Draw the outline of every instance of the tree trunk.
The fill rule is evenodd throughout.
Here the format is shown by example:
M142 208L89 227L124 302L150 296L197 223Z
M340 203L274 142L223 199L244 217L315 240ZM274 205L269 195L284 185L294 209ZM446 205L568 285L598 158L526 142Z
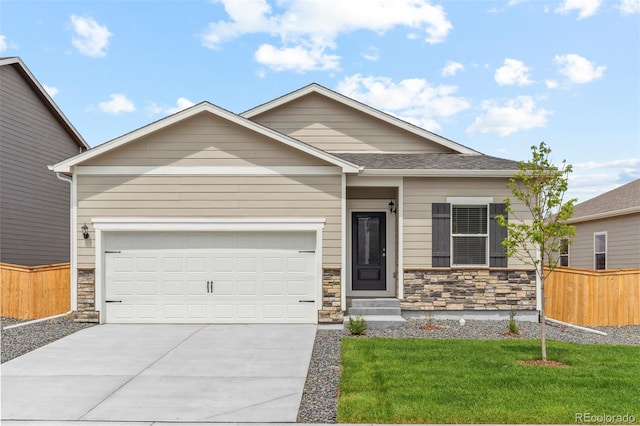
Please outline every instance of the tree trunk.
M542 300L540 313L541 331L541 351L542 361L547 361L546 333L546 327L545 308L546 298L544 288L544 283L545 279L544 274L544 270L542 266L539 266L542 272L540 276L541 282L541 298Z

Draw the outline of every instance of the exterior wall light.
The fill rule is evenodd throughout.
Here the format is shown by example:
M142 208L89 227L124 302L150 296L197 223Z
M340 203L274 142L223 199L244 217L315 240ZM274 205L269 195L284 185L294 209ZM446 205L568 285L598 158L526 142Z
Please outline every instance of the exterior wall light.
M395 204L393 200L391 200L388 204L388 206L390 213L394 214L396 213L396 209Z
M88 227L85 222L81 228L82 234L84 239L88 239L89 237Z

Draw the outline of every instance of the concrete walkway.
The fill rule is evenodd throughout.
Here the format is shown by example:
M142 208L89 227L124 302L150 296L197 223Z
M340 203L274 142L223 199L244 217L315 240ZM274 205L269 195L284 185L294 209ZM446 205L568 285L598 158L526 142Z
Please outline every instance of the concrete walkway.
M295 423L314 342L316 326L312 325L101 325L79 332L1 365L1 424L39 424L81 424L85 421L97 426L103 423L114 426L121 422L138 422L143 426L154 422L241 423Z

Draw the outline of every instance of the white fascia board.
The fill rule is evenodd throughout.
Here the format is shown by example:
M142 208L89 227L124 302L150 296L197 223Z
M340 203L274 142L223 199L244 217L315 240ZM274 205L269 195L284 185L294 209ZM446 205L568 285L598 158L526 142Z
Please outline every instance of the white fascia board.
M409 132L430 140L462 154L480 155L479 152L459 144L388 114L317 84L313 83L300 89L280 97L276 99L244 112L240 116L250 118L311 93L318 93L350 107L400 128Z
M301 166L261 167L227 167L205 166L162 166L158 167L150 166L76 166L76 174L81 175L205 175L305 175L342 175L342 170L335 166L311 166L307 167Z
M604 219L626 215L637 213L640 213L640 206L634 207L595 214L575 218L571 218L566 221L567 224L572 224L590 221Z
M268 128L216 106L208 102L203 102L192 107L155 122L80 154L58 163L53 166L54 172L69 173L72 167L93 158L176 123L205 111L261 134L334 165L342 168L343 172L354 173L361 171L361 167L297 140Z
M372 176L397 176L418 177L422 176L427 177L512 177L518 170L471 170L449 169L366 169L361 172L361 175Z
M94 229L102 231L203 231L317 231L323 229L326 219L322 218L279 217L275 218L159 218L137 217L100 217L91 219Z

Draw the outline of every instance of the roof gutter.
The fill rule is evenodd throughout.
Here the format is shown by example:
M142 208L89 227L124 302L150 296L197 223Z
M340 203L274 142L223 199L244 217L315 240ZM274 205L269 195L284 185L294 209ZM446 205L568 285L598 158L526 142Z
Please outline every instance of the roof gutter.
M471 170L449 169L365 169L359 174L363 175L376 176L388 176L443 177L512 177L519 170Z
M609 218L637 213L640 213L640 206L623 209L593 214L580 217L571 218L566 221L567 224L572 224L601 219L605 219Z

